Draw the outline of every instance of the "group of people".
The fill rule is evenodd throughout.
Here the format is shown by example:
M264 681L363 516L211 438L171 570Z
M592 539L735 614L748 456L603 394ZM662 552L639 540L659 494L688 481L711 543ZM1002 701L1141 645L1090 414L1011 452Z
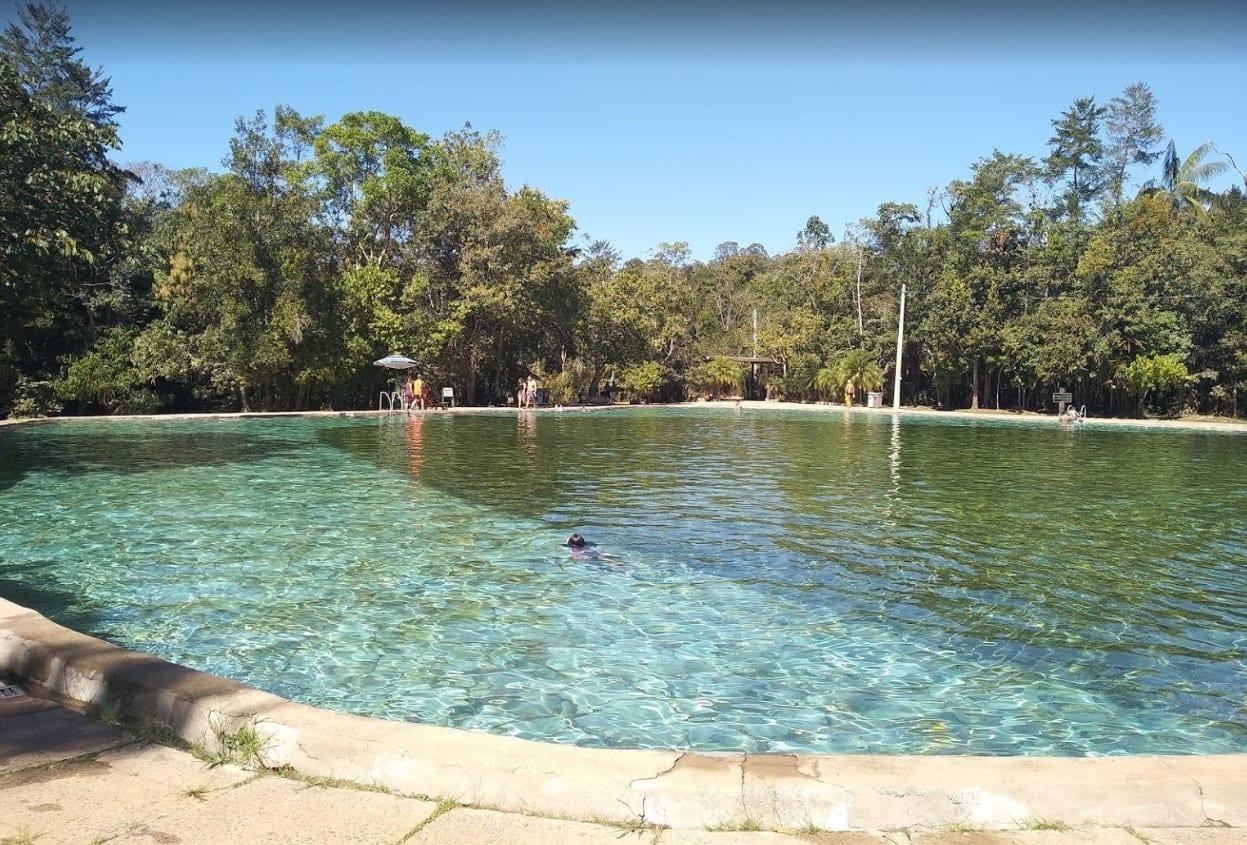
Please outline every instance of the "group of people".
M409 376L404 380L401 393L403 403L405 408L419 410L427 409L429 402L429 388L420 375L417 374L414 380Z
M536 408L537 400L538 383L536 377L530 374L526 379L522 378L517 382L516 401L517 407L522 408Z

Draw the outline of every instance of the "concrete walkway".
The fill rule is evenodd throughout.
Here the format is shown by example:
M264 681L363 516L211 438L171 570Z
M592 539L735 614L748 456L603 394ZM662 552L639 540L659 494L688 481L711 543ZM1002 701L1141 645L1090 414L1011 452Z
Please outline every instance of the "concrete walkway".
M104 843L143 843L147 845L204 845L262 843L441 843L445 845L558 845L616 845L626 843L673 845L799 845L803 843L842 843L846 845L1070 845L1074 843L1186 845L1247 845L1247 830L1220 827L1147 829L1111 828L1068 829L1054 822L1041 829L1004 832L916 828L886 831L829 833L811 830L782 833L681 830L593 823L503 812L397 795L347 784L318 782L274 772L258 772L230 764L211 766L178 748L150 743L42 699L25 695L0 700L0 845L100 845Z

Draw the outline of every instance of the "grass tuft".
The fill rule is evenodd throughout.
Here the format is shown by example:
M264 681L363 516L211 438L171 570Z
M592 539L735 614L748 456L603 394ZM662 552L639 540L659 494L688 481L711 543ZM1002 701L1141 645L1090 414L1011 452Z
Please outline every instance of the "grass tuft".
M1022 829L1036 831L1048 831L1067 832L1071 830L1070 826L1062 821L1058 820L1050 820L1037 818L1028 820L1022 825Z
M942 831L954 833L966 833L981 832L984 828L965 822L950 822L940 827Z
M706 827L706 830L710 832L759 832L765 829L760 821L750 818L725 822Z
M270 742L261 736L255 722L249 722L232 731L222 728L215 730L216 748L211 748L200 745L192 745L189 749L192 754L211 767L229 764L237 765L246 768L269 768L265 760L265 755L270 747Z
M440 799L432 813L415 827L394 843L394 845L402 845L410 840L431 824L438 818L456 808L462 806L459 802L452 799Z
M290 766L284 766L270 770L272 774L282 778L306 784L310 787L340 789L395 795L400 794L389 788L377 783L367 784L349 780L324 776L314 776L302 774Z
M26 825L24 824L17 827L14 833L0 840L0 845L32 845L43 836L43 834L34 832Z

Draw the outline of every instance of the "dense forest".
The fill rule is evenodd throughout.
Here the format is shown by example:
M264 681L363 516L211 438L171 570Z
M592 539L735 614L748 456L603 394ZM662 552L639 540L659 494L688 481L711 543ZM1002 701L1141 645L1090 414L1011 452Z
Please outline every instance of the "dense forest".
M648 256L625 260L607 242L579 237L567 202L503 181L498 135L465 128L434 139L389 114L355 111L332 123L282 107L238 120L220 172L168 169L156 163L122 163L118 116L105 72L85 65L64 11L32 4L0 37L0 412L12 415L212 409L364 408L374 405L385 376L370 362L393 351L416 357L433 385L450 385L469 404L502 403L519 377L534 371L560 403L613 388L616 396L668 400L743 391L747 367L724 356L755 355L772 360L747 387L784 400L841 399L847 382L862 392L892 379L900 288L909 291L901 376L906 404L1048 410L1053 389L1064 386L1095 414L1239 413L1238 382L1247 376L1247 198L1237 185L1219 194L1208 188L1218 175L1243 176L1229 153L1209 144L1181 150L1166 138L1151 89L1139 82L1104 100L1081 96L1053 120L1045 158L994 151L918 202L883 202L874 216L840 234L812 215L787 252L770 256L760 245L721 244L709 262L695 261L685 243L662 243Z

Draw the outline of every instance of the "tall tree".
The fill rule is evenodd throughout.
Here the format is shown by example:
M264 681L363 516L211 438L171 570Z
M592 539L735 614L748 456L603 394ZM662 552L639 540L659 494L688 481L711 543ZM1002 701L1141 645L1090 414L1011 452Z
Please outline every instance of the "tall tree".
M81 60L82 49L76 46L71 30L68 13L63 9L37 3L31 3L19 8L17 21L10 23L0 38L0 50L13 64L29 94L36 100L46 104L56 111L81 116L99 127L115 126L115 117L125 109L113 102L110 81L99 68L91 68Z
M816 215L809 217L803 229L798 233L796 241L798 251L820 250L829 247L834 240L830 227L817 216Z
M22 379L51 377L60 356L76 350L84 339L86 285L118 250L120 205L124 189L124 174L108 161L107 153L118 145L114 127L94 125L32 96L7 56L0 56L0 405L7 408Z
M1095 104L1094 97L1079 98L1053 122L1053 134L1049 141L1050 154L1045 161L1049 182L1065 182L1066 187L1059 212L1076 220L1081 219L1084 205L1098 194L1103 187L1101 165L1104 149L1099 133L1106 108Z
M1155 162L1161 155L1159 145L1163 136L1163 128L1156 118L1157 101L1150 88L1141 81L1127 86L1122 93L1110 100L1104 122L1108 143L1105 154L1105 167L1108 192L1114 205L1120 205L1129 169L1135 166L1146 166Z
M1175 143L1171 140L1166 150L1162 163L1160 179L1148 181L1140 193L1151 195L1160 194L1169 199L1175 209L1187 209L1202 217L1207 208L1216 198L1217 194L1203 186L1211 179L1229 169L1225 162L1206 160L1214 148L1211 140L1198 147L1185 159L1179 159Z

